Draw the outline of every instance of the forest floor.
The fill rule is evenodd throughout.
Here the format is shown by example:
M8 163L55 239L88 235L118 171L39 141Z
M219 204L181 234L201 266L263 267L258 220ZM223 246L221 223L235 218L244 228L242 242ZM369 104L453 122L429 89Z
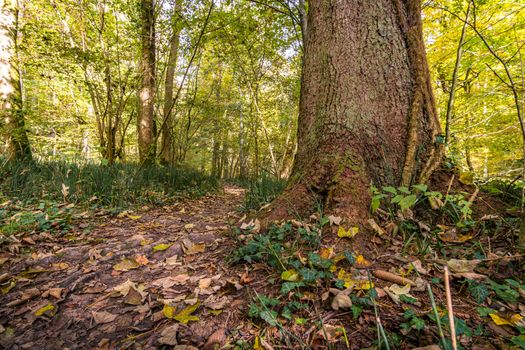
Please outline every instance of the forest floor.
M240 315L246 307L247 298L242 287L245 270L228 266L225 261L234 244L226 235L230 225L237 222L240 213L236 210L243 197L244 190L227 186L223 193L187 201L137 214L126 214L95 225L91 230L84 230L90 223L80 223L72 233L60 238L46 234L34 235L8 247L12 251L0 253L0 280L7 283L0 298L0 348L13 349L81 349L153 348L177 344L176 337L184 343L202 348L215 331L214 339L222 343L225 329L237 328ZM182 318L180 324L166 317L169 307L162 306L184 301L189 308L202 306L190 323Z
M435 346L440 342L436 325L436 312L448 339L446 297L443 282L443 266L448 264L452 274L452 296L460 349L519 349L524 341L525 288L520 267L522 257L512 252L512 230L497 213L478 219L472 235L455 235L452 229L438 238L427 231L420 240L385 232L366 238L362 244L347 244L348 237L357 235L336 217L312 217L303 222L284 223L264 234L257 234L257 223L247 224L239 209L246 190L227 185L222 192L165 206L75 222L72 231L61 237L44 232L23 235L0 249L0 349L175 349L180 350L225 348L267 350L283 349L385 349L385 339L392 349L412 349L418 346ZM432 285L438 307L432 307L426 285ZM431 224L410 217L425 233ZM378 334L378 316L384 327L384 335ZM449 260L435 259L438 251ZM391 223L379 222L387 231ZM388 273L386 277L377 274L378 269ZM476 201L483 201L483 196L478 194Z

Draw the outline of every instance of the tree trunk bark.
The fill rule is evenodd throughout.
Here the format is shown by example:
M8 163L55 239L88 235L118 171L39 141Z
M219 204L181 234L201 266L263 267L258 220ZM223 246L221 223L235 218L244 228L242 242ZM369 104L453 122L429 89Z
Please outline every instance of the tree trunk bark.
M142 26L141 31L142 55L140 65L140 71L142 80L139 92L138 137L139 155L140 161L149 164L154 163L155 157L154 132L154 106L155 84L155 36L154 13L154 0L141 0L141 16Z
M7 135L7 146L8 160L13 161L32 160L32 153L25 125L24 110L23 79L19 48L19 39L20 33L19 29L20 9L20 5L17 1L12 9L7 5L0 7L0 112L1 116L4 121Z
M440 161L443 147L437 136L441 133L432 93L422 34L421 9L420 0L380 0L376 1L342 0L310 0L305 41L305 54L298 123L298 149L288 187L272 206L268 219L277 219L294 214L309 215L319 203L327 210L344 216L353 224L362 225L368 217L370 199L369 191L371 183L377 186L407 184L426 181Z
M161 141L160 160L161 164L171 164L174 158L172 155L173 151L172 118L174 105L174 80L177 63L180 37L180 16L179 14L182 8L182 0L176 0L173 10L172 19L172 29L173 31L170 43L170 51L167 64L165 86L165 95L163 113L163 117L161 133L162 136Z

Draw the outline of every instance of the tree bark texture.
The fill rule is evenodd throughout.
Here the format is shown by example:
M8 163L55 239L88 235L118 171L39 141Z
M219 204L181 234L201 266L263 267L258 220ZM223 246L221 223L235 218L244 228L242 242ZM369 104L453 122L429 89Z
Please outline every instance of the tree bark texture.
M139 156L141 162L148 163L153 163L155 159L154 130L154 106L155 84L155 35L154 12L154 0L141 0L141 52L140 71L142 80L139 92L138 135Z
M310 0L309 4L308 23L305 39L305 52L298 125L298 148L288 188L273 204L270 218L278 218L292 214L307 215L320 205L329 210L343 215L356 224L363 224L368 216L370 185L395 185L425 182L439 162L443 147L437 140L441 132L432 93L422 34L421 7L419 0Z

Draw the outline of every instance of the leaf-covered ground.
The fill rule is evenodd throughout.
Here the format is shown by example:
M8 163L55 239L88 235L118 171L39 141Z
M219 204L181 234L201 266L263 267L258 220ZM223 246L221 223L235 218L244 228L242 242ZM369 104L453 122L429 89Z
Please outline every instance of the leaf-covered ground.
M136 213L127 213L100 223L89 229L89 223L79 223L70 235L60 238L44 233L25 236L16 243L3 246L0 256L0 279L2 290L0 297L0 347L8 349L72 349L91 348L111 349L122 348L149 349L185 344L203 347L209 339L208 346L224 337L223 330L234 328L246 301L242 287L244 271L227 266L225 260L233 247L227 235L229 225L235 223L239 214L236 210L242 199L243 191L236 188L225 188L224 193L181 202L175 205Z
M451 349L443 271L446 265L451 273L452 301L459 349L506 350L525 348L525 284L523 280L523 257L515 248L517 218L496 207L488 195L468 187L456 190L444 197L420 185L410 189L385 188L378 190L376 212L367 232L362 232L340 217L321 214L299 221L281 222L262 233L258 221L242 218L239 210L245 191L234 187L225 187L223 192L158 208L124 212L115 217L104 215L65 222L59 220L65 209L59 210L56 218L44 217L40 229L11 236L0 247L0 348L13 349L254 349L258 350L289 349ZM471 203L484 210L471 214ZM436 302L432 306L429 289Z

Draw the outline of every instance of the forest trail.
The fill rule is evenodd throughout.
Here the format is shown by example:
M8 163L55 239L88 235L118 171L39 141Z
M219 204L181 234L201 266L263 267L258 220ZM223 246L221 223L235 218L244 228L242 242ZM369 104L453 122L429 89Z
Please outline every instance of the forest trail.
M234 244L228 237L228 226L238 221L240 215L237 208L245 194L241 188L225 187L224 192L139 213L121 215L82 233L81 225L76 234L61 238L49 236L34 242L23 242L18 252L0 252L0 278L4 281L11 279L12 290L3 290L0 296L0 327L4 328L0 335L0 348L13 349L123 349L152 349L181 344L205 348L208 340L224 341L226 328L238 324L240 305L246 303L242 283L246 277L242 269L229 266L225 261ZM187 314L177 314L186 307Z

